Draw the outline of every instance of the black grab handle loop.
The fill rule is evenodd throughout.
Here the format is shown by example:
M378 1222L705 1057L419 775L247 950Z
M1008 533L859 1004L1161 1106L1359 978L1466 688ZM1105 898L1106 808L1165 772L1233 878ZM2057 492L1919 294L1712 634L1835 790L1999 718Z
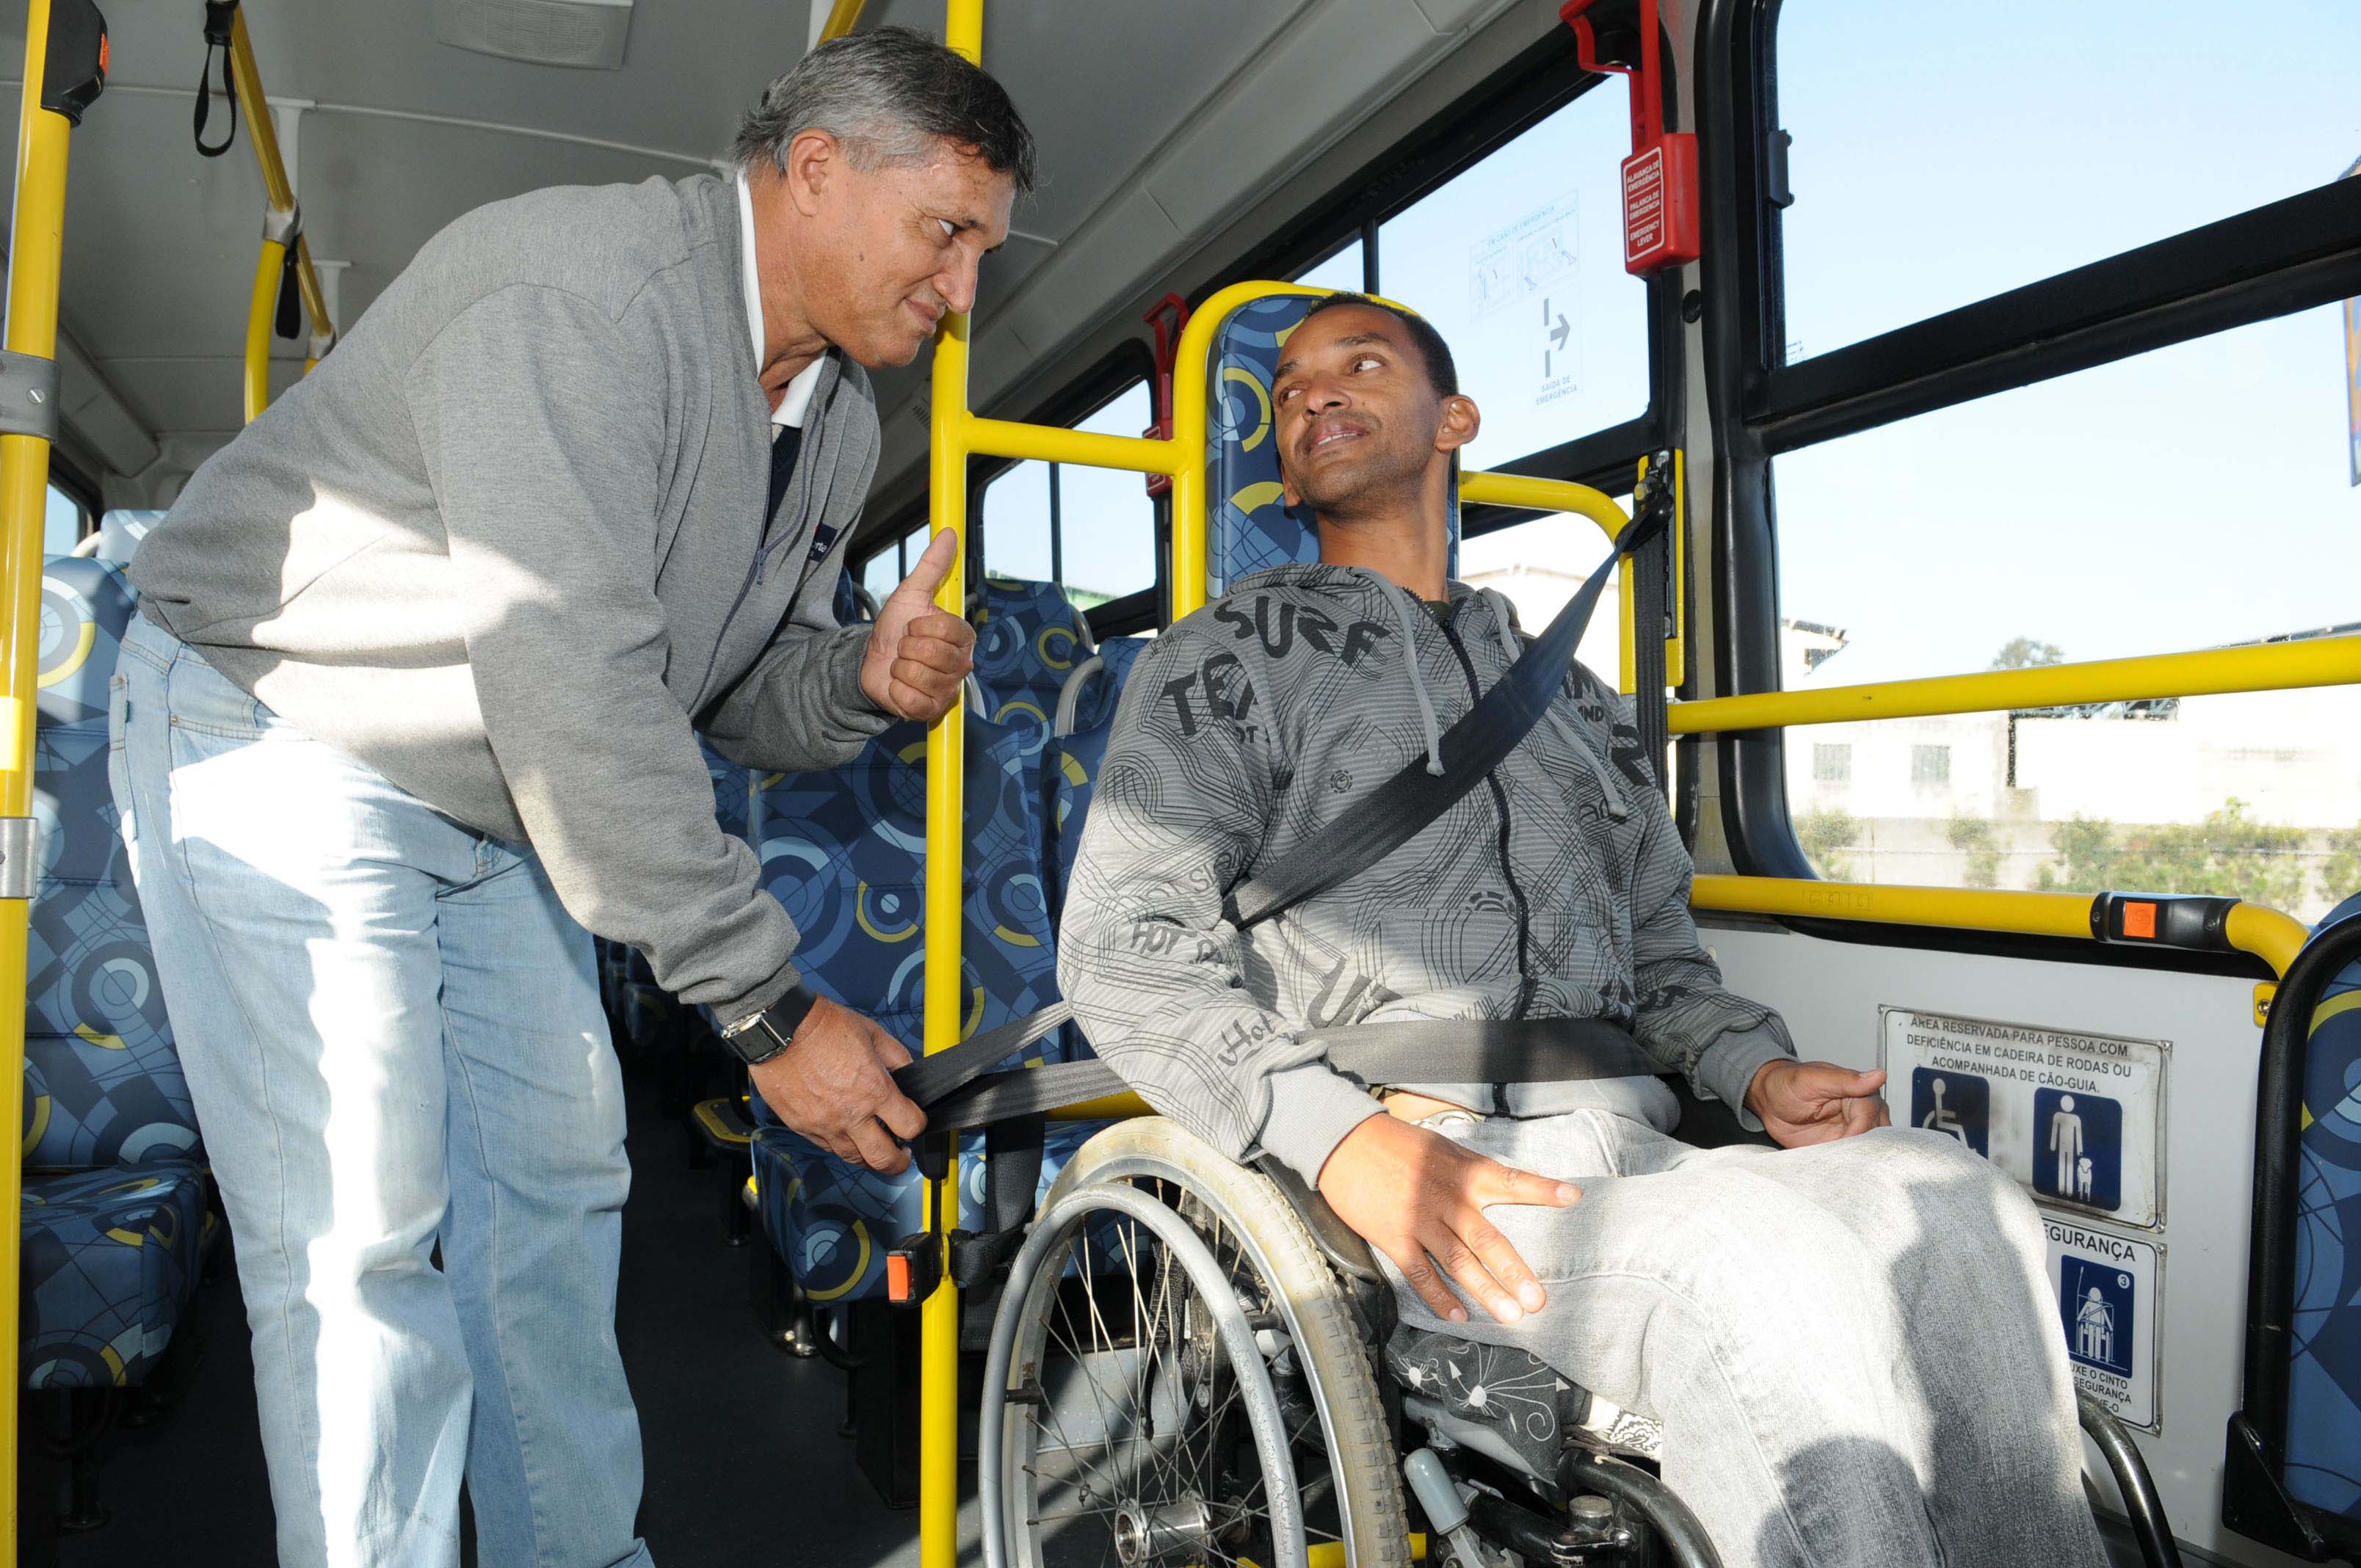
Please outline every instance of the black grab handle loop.
M207 158L220 157L234 145L237 129L238 107L232 75L232 28L238 0L205 0L203 31L207 52L201 64L193 113L193 135L197 152ZM220 51L220 93L227 101L228 128L219 144L208 144L205 139L212 93L207 82L215 49Z

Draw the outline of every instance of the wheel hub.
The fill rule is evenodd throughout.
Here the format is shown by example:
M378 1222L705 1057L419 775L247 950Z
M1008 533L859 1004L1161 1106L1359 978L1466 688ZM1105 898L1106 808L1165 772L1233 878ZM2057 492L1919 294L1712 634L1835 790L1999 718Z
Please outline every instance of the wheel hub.
M1155 1505L1126 1503L1116 1511L1114 1526L1114 1543L1117 1558L1127 1568L1137 1568L1180 1556L1200 1557L1214 1541L1215 1531L1212 1512L1202 1499L1192 1493L1172 1503Z

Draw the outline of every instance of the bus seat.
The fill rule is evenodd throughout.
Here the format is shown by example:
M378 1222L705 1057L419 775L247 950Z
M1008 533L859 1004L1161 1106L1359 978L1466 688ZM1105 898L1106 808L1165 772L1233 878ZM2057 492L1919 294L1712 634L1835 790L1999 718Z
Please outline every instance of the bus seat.
M26 1311L21 1361L28 1388L128 1387L145 1381L192 1299L210 1227L209 1189L199 1135L137 905L107 780L107 698L115 650L135 609L133 592L117 566L93 559L53 556L45 564L36 750L36 810L40 857L28 934L25 1072L23 1251Z
M1308 511L1285 506L1272 416L1271 389L1284 343L1317 299L1288 294L1252 301L1234 311L1216 334L1209 389L1207 597L1217 598L1244 576L1281 565L1316 561L1319 548ZM1460 521L1456 494L1450 501L1449 531L1452 547L1447 571L1455 576Z
M2325 991L2310 1035L2303 1097L2306 1123L2300 1142L2301 1208L2298 1219L2294 1315L2284 1483L2295 1498L2332 1514L2361 1522L2361 1479L2355 1475L2354 1455L2361 1453L2361 1298L2352 1289L2361 1228L2361 961L2347 967ZM2361 894L2329 911L2314 930L2361 911Z
M804 933L797 958L812 991L874 1019L915 1053L923 1047L925 727L905 723L885 730L847 768L767 780L757 803L765 882ZM970 718L966 756L967 891L962 943L963 1037L1056 1002L1054 934L1043 882L1039 748L1027 730ZM851 1168L782 1126L757 1097L752 1154L767 1234L814 1300L826 1304L882 1294L884 1245L918 1227L918 1179L913 1171L891 1178ZM1022 1052L1026 1062L1064 1060L1060 1033ZM1061 1164L1082 1135L1053 1137L1044 1179Z
M987 718L996 724L1022 731L1036 753L1048 738L1058 698L1066 678L1094 646L1086 620L1055 584L987 576L976 617L975 674L986 696Z
M1145 638L1119 638L1107 641L1070 676L1053 718L1053 734L1045 765L1049 789L1048 861L1053 874L1054 908L1060 914L1077 846L1110 737L1118 697L1134 663L1148 644Z
M164 509L114 509L102 514L97 531L99 542L95 554L98 559L117 564L130 563L139 541L168 514Z

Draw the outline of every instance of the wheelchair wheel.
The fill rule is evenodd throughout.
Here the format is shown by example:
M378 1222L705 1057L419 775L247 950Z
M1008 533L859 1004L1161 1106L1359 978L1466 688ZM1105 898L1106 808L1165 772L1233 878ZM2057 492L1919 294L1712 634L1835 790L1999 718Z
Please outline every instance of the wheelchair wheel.
M1333 1543L1354 1568L1409 1568L1408 1516L1364 1332L1341 1284L1278 1189L1160 1117L1122 1123L1092 1139L1061 1173L1013 1267L995 1321L980 1413L979 1477L987 1568L1199 1563L1210 1568L1302 1564L1306 1547Z

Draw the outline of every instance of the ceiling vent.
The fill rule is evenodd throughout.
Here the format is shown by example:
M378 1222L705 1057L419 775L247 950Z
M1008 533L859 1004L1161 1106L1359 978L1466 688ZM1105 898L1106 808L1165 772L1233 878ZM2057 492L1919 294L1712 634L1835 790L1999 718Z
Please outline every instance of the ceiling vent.
M442 43L511 60L565 67L613 70L622 67L633 0L435 0L435 37Z

